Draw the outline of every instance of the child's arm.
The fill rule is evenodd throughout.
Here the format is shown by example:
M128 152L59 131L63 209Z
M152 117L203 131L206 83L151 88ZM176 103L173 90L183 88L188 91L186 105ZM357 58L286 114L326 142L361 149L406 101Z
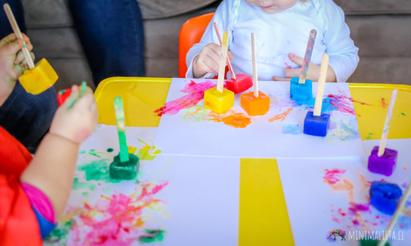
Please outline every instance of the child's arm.
M324 1L325 15L327 25L324 40L324 42L327 48L326 52L330 55L330 66L335 73L337 82L346 82L355 70L359 62L358 50L350 36L350 30L345 20L345 16L343 10L332 1L330 0Z
M192 47L187 54L186 58L186 62L188 69L186 75L187 78L213 78L218 71L218 63L222 54L222 49L217 37L213 24L215 21L220 31L220 36L228 27L230 18L232 17L233 6L234 0L224 0L217 9L205 32L202 37L201 41ZM231 34L230 39L231 41Z
M69 100L59 108L54 118L49 132L42 141L36 154L29 166L24 172L21 178L22 182L34 186L43 192L50 200L57 216L61 215L63 211L71 189L76 161L80 143L85 140L94 129L97 121L96 107L93 96L91 92L87 92L84 96L80 98L73 108L68 109L67 104ZM78 87L73 87L72 97L76 97L78 93Z

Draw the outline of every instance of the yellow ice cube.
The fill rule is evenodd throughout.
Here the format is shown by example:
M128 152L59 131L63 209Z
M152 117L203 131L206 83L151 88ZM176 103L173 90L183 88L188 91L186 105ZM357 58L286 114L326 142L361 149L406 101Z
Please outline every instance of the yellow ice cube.
M34 68L26 71L18 78L22 86L28 93L36 95L41 93L45 91L54 85L58 79L58 76L56 72L47 60L43 58L38 62Z
M222 93L217 90L216 87L206 90L204 96L204 101L205 107L206 107L219 114L227 112L229 109L233 107L234 103L234 94L231 90L224 89Z

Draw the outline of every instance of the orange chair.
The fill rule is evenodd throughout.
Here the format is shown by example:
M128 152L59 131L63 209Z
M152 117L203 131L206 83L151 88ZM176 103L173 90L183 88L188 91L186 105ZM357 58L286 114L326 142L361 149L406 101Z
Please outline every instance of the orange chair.
M203 34L206 28L214 15L214 13L208 13L200 16L194 17L188 20L182 25L179 36L179 77L184 78L187 71L186 60L186 55L191 47L196 43L200 41Z

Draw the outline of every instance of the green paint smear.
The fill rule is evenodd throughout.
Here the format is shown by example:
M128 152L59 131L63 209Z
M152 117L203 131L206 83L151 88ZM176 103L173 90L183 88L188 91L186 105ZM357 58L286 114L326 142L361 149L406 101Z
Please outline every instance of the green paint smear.
M86 181L93 181L91 180L98 181L103 181L107 182L110 181L109 172L109 168L108 164L109 160L105 159L101 159L103 160L97 160L84 165L79 167L80 171L84 172Z
M78 170L84 173L86 181L94 181L108 183L118 183L124 180L136 180L137 176L139 165L138 157L134 155L130 154L130 162L133 162L131 166L134 167L133 173L128 172L129 175L124 176L124 177L120 175L121 177L114 175L112 178L110 175L110 160L104 159L96 160L86 164L79 167ZM78 187L79 189L83 188L87 188L93 190L97 187L93 184L82 183L77 179L75 177L74 183L74 187ZM119 161L119 157L117 155L113 161L111 165L112 167L114 162L114 167L121 166Z
M152 230L146 229L145 232L148 235L143 235L139 237L139 242L142 243L149 243L160 242L164 240L164 236L165 232L164 230Z
M73 183L73 190L88 189L92 191L94 191L96 187L96 185L94 184L88 183L84 183L79 181L78 177L75 177Z
M66 241L69 233L72 227L73 223L72 219L64 222L63 223L58 225L50 234L46 239L47 242L53 242Z
M402 112L401 111L400 116L406 117L408 115L406 113Z

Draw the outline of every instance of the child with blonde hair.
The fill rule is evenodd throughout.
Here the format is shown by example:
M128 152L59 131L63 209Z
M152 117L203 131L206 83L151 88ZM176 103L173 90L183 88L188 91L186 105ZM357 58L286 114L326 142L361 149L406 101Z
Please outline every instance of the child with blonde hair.
M200 78L210 78L215 76L218 70L218 65L222 52L213 24L215 22L220 30L229 31L229 46L233 69L237 73L252 74L250 36L253 31L257 38L257 62L259 69L259 80L288 80L292 77L298 77L302 69L304 55L311 29L317 30L317 36L308 73L308 79L318 80L322 55L327 52L330 57L330 63L327 76L328 81L346 82L355 70L359 61L358 50L350 36L350 30L345 21L344 11L331 0L224 0L217 9L200 42L192 47L187 55L186 60L188 66L187 77Z

